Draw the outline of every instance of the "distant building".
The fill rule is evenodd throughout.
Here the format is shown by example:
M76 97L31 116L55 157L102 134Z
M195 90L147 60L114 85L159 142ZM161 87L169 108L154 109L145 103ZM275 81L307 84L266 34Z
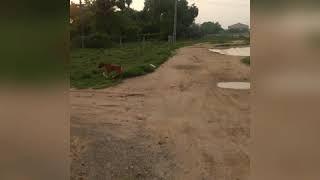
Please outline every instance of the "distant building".
M233 30L244 31L249 30L249 26L245 24L239 23L236 24L228 26L228 30Z

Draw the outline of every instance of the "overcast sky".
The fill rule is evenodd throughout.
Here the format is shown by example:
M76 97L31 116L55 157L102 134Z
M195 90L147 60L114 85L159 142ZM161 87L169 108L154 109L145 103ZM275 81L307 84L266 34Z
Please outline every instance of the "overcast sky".
M207 21L218 21L225 28L229 27L228 26L239 22L250 25L250 0L188 0L189 4L195 3L199 10L199 14L196 20L196 23L201 23ZM131 7L137 10L143 9L144 3L145 0L133 0ZM74 0L72 1L76 2L79 0Z

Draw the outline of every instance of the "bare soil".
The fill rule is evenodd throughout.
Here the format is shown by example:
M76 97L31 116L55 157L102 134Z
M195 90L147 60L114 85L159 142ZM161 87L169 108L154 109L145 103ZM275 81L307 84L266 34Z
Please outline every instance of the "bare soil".
M71 155L72 159L71 172L71 179L106 180L131 180L135 179L174 180L247 180L249 175L250 163L248 148L250 141L249 90L239 90L219 89L216 84L221 81L249 81L250 68L240 62L242 57L226 56L207 51L212 45L200 44L179 49L176 55L170 59L153 73L140 77L129 79L116 86L100 90L71 90L70 94L71 104Z

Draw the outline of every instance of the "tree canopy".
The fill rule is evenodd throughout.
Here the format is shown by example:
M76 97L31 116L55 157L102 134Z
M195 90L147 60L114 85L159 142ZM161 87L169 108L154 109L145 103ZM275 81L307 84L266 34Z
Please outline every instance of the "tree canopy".
M97 46L105 46L105 43L120 42L123 40L128 41L134 41L141 40L144 35L149 34L156 34L155 38L165 40L173 33L174 13L174 9L175 1L171 0L145 0L143 10L137 11L131 8L132 0L84 0L82 10L78 4L70 3L70 9L71 27L70 36L74 42L79 42L82 28L83 34L86 38L86 41L90 41L94 44L95 41L100 41ZM198 16L199 10L195 4L189 4L187 0L178 0L177 9L177 37L182 38L197 37L203 34L212 34L217 33L222 30L222 29L219 23L207 22L200 25L195 24L195 18Z
M220 22L213 23L215 22L204 22L201 26L201 31L205 34L216 34L221 32L222 30L223 32L223 29L219 23Z

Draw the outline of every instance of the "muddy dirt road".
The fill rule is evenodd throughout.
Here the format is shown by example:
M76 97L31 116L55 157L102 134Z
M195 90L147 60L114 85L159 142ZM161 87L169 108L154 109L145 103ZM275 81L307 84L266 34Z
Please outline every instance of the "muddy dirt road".
M249 90L229 90L217 88L216 84L220 81L249 81L250 68L240 62L241 57L234 57L217 54L207 51L212 45L201 44L183 48L178 50L177 54L160 67L152 74L127 80L117 86L101 90L74 90L70 91L71 107L71 152L72 160L71 171L72 179L107 180L147 179L164 180L244 180L248 179L250 166L248 147L250 140L249 97Z

